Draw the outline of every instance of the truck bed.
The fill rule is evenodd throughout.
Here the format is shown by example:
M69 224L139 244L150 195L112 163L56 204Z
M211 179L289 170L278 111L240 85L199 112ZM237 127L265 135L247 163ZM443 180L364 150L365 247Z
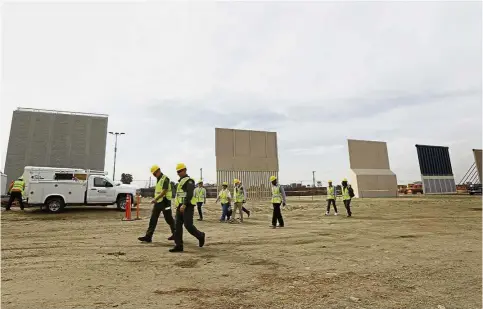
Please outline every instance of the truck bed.
M62 196L66 204L80 204L84 203L85 199L85 195L87 183L86 182L58 181L43 181L39 182L33 182L29 183L27 190L28 194L28 198L29 204L43 204L47 196Z

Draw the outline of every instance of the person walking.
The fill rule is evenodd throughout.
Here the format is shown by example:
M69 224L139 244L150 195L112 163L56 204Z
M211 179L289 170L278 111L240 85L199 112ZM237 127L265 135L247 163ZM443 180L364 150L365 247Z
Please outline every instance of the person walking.
M201 179L198 183L198 187L196 189L195 187L194 193L196 200L197 207L199 216L198 221L202 221L203 219L202 207L205 203L206 205L206 190L203 186L203 182Z
M246 208L245 208L244 204L245 205L247 197L247 192L244 187L243 187L244 197L245 197L242 207L242 211L247 214L248 219L249 218L251 213L251 211ZM243 186L243 185L241 180L238 181L240 181L240 185Z
M272 184L272 196L271 200L273 207L272 223L271 227L275 229L277 226L277 220L278 222L278 227L284 227L284 222L281 211L281 205L286 206L286 198L284 190L278 183L276 176L271 176L270 181Z
M10 185L8 191L10 193L10 197L7 205L6 210L7 211L11 210L12 203L16 200L18 200L21 210L24 210L23 197L23 195L25 187L25 183L23 179L23 176L20 176L17 180L13 181Z
M175 226L175 222L173 218L171 206L172 193L172 189L170 179L160 171L160 167L157 165L153 165L150 170L153 175L157 180L155 187L154 199L151 202L153 206L148 228L145 235L137 239L142 242L152 242L152 238L156 228L160 214L163 213L164 218L166 222L169 226L171 231L171 235L167 240L174 240Z
M246 201L246 193L242 184L240 180L236 179L234 179L234 191L233 195L234 201L234 210L232 220L232 222L235 222L236 218L236 213L239 212L240 218L240 222L243 222L243 205Z
M329 180L328 182L327 193L327 206L325 215L328 216L330 212L330 207L332 203L335 213L334 215L336 216L339 214L338 213L336 205L336 192L335 188L332 184L332 180Z
M344 178L341 184L342 184L342 196L343 202L347 212L347 217L351 217L352 216L351 205L351 197L350 190L348 186L348 183L346 178Z
M219 193L219 194L215 203L221 202L222 210L222 214L220 218L220 222L222 223L227 222L230 218L229 214L231 199L231 194L229 190L227 188L229 183L225 182L224 181L222 185L222 189Z
M175 246L168 251L173 252L181 252L184 250L183 239L183 225L191 235L198 239L199 247L203 247L205 243L206 235L205 233L198 230L193 223L194 210L196 203L196 198L194 197L195 181L187 175L187 169L185 163L179 163L176 167L177 174L180 178L177 187L175 200L177 205L176 214L175 237L174 236Z

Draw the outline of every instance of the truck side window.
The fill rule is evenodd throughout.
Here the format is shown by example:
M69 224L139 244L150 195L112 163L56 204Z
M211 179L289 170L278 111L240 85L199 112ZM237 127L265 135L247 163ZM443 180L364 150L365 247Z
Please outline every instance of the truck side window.
M105 179L100 177L96 177L95 179L94 177L94 187L106 187L106 181Z

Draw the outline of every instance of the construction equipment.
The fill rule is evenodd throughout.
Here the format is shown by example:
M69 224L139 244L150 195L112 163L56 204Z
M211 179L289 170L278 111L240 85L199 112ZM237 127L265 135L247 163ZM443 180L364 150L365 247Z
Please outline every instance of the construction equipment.
M413 184L408 184L408 185L399 189L399 192L403 194L423 194L423 187L421 183L411 183Z

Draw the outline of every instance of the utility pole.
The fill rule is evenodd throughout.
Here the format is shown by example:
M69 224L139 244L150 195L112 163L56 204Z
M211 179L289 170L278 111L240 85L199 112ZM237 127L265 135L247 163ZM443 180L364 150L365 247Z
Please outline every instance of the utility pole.
M108 133L115 136L115 140L114 157L113 175L113 181L115 181L116 161L117 153L117 143L118 137L119 135L123 135L126 133L120 132L113 132L111 131Z
M203 181L203 177L202 170L204 169L200 168L200 181Z
M315 187L315 172L317 171L312 171L313 177L313 181L312 196L312 201L314 198L314 190L316 190Z

